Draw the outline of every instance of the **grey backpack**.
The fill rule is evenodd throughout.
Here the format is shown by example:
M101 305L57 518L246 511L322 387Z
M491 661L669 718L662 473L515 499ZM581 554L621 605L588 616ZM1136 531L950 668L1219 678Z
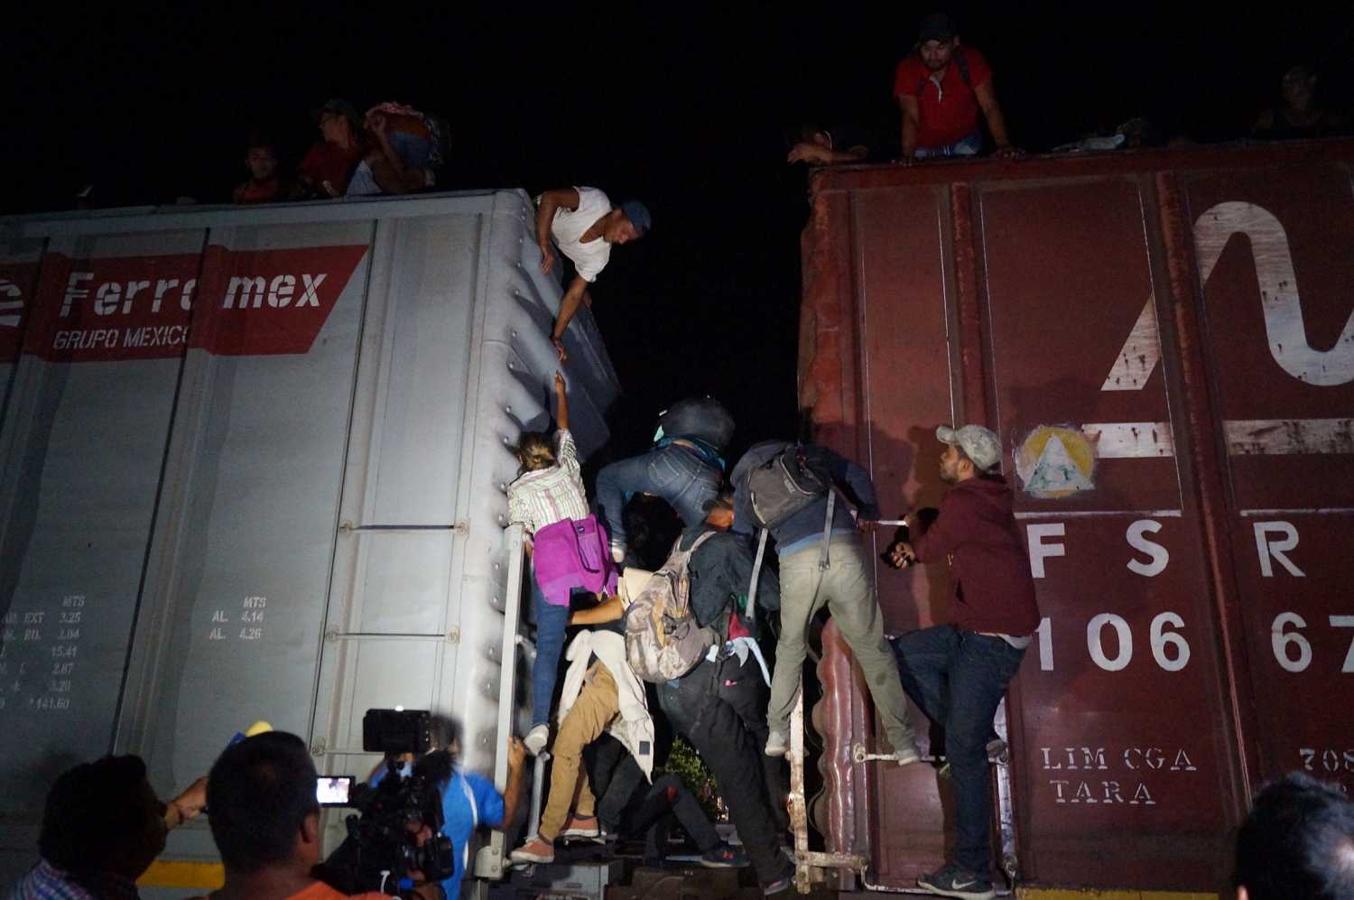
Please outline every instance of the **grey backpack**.
M769 531L818 500L826 498L826 506L819 563L819 569L827 569L830 563L829 546L837 491L830 477L813 466L807 457L806 448L801 444L794 444L783 449L761 464L751 469L747 476L747 489L754 519L760 530L747 604L749 616L754 609L758 576L764 558Z
M645 682L662 683L685 675L698 665L711 645L710 632L701 628L690 610L690 583L688 564L695 551L716 532L710 531L701 535L688 550L682 550L680 537L667 560L632 601L625 614L625 640L627 660L634 673Z

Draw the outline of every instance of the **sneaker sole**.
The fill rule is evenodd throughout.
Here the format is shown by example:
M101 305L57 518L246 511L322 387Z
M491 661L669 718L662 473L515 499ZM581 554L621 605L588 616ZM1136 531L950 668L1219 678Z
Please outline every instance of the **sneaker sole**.
M931 884L922 879L918 879L917 885L935 895L954 898L961 900L993 900L996 896L995 890L991 889L984 891L947 890Z
M550 864L554 862L554 856L548 858L542 857L533 857L514 855L509 856L511 863L521 865Z

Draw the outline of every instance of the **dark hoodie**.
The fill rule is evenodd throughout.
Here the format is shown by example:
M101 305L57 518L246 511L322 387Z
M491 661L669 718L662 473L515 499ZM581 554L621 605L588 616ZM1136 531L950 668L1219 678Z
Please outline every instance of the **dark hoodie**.
M954 486L942 501L939 517L926 532L911 543L918 561L932 563L949 558L955 587L955 604L951 616L952 624L971 631L1019 636L1029 635L1038 627L1040 620L1026 551L1013 515L1013 494L1008 484L999 477L973 477Z

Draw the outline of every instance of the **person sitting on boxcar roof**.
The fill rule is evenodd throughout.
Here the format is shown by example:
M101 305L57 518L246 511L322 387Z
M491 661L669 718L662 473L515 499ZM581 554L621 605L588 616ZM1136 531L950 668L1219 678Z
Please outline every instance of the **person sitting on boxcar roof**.
M257 134L250 136L245 162L250 178L236 186L231 197L235 204L255 204L277 202L293 199L293 186L282 178L278 170L278 159L275 145L267 138Z
M206 778L201 778L168 803L161 803L148 782L144 763L138 756L110 756L71 768L59 776L47 795L39 839L40 861L13 887L9 900L124 900L139 897L135 883L165 847L166 832L199 815L206 805Z
M437 171L441 165L441 128L436 119L410 106L395 102L384 102L367 110L363 119L363 129L368 139L365 154L353 174L346 191L346 196L387 195L405 194L428 189L436 183Z
M356 168L367 152L366 136L356 109L347 101L335 98L328 101L314 113L315 122L321 133L321 140L312 145L298 167L297 178L305 195L320 198L336 198L344 196Z
M870 147L864 136L842 127L829 128L815 123L806 123L799 128L792 137L792 145L786 160L788 164L803 163L815 166L848 164L865 162L871 154Z
M943 13L934 13L923 19L915 51L901 61L896 68L893 91L902 112L901 144L903 162L932 157L973 156L983 151L984 139L979 116L986 122L995 145L994 156L1014 156L1020 152L1011 144L1002 110L994 92L991 69L983 55L971 47L962 47L953 19Z
M1347 134L1350 130L1350 122L1346 116L1326 109L1319 101L1316 91L1318 80L1317 73L1308 65L1295 65L1287 70L1281 79L1281 104L1262 111L1252 128L1252 136L1263 140L1310 139Z

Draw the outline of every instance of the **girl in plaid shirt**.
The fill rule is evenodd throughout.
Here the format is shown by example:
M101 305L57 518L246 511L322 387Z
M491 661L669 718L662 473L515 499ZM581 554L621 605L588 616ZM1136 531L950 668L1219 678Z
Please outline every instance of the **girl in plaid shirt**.
M617 576L609 553L607 537L589 510L574 439L569 431L566 383L558 372L554 379L558 428L553 436L543 432L524 432L515 451L522 471L508 487L509 523L522 525L533 542L534 603L537 626L537 654L533 670L533 725L523 742L534 755L545 748L549 734L548 722L569 615L570 594L576 589L614 594Z

